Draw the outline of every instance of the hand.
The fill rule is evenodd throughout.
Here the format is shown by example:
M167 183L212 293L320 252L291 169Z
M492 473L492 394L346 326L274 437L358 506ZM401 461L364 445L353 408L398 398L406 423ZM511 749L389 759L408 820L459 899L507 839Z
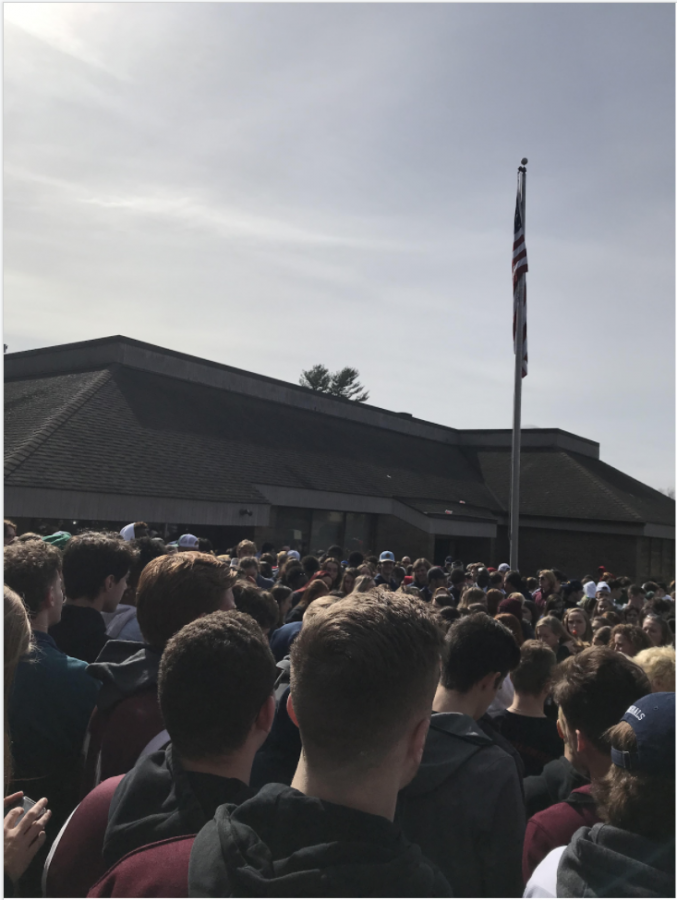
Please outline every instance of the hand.
M42 798L25 814L17 825L17 820L21 817L23 810L22 806L11 809L4 819L4 870L14 883L21 877L39 849L44 843L46 836L44 828L51 815L51 810L47 809L47 798ZM17 802L24 795L20 792L5 798L5 805Z

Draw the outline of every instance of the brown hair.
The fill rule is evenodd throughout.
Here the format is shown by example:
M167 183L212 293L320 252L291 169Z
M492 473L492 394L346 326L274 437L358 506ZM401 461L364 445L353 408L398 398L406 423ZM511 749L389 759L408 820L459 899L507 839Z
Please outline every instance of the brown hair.
M598 813L603 822L654 841L663 841L675 836L675 780L642 771L632 771L612 764L606 775L598 781L593 781L592 793L596 804ZM636 735L631 725L623 721L610 728L603 736L606 744L622 751L636 752L637 748Z
M526 640L521 647L520 663L511 673L511 680L517 693L538 697L551 681L557 661L554 652L540 641L536 640Z
M610 641L613 645L614 636L618 634L625 636L630 643L633 649L632 657L641 650L647 649L653 646L649 637L639 626L627 624L619 624L613 627L610 637Z
M428 716L438 679L442 634L425 604L407 595L376 588L368 594L339 600L327 610L305 622L291 649L291 694L300 729L304 751L310 763L323 769L349 769L362 773L381 762L394 744L410 725L413 716Z
M313 601L329 592L329 589L324 581L320 578L315 578L308 586L305 590L298 604L298 608L303 611L307 609Z
M518 646L521 647L524 642L524 636L521 623L512 613L500 613L494 617L496 621L510 630Z
M604 734L610 727L618 722L630 705L651 692L650 682L643 670L626 657L606 647L590 647L566 660L566 666L558 666L553 692L554 701L559 705L569 728L582 731L597 749L608 754L610 745Z
M175 748L182 757L192 760L225 755L238 749L244 742L260 710L272 692L277 672L268 643L258 626L249 615L236 611L219 611L200 618L184 627L170 639L161 658L158 681L158 695L163 718Z
M593 634L590 618L585 610L577 606L566 610L563 619L564 628L574 641L585 642L589 644L592 642ZM582 638L577 638L569 632L568 623L571 616L574 613L582 615L585 622L585 632Z
M8 519L4 519L4 537L7 537L7 528L13 528L16 534L17 528L16 524L12 521Z
M280 609L272 593L260 590L251 585L239 582L232 588L237 609L251 616L258 624L265 634L277 625L280 617Z
M8 715L9 699L16 669L20 659L32 648L32 633L26 609L17 593L5 584L4 589L4 778L5 794L12 779L12 769L11 746L8 723Z
M70 539L63 552L63 576L66 596L70 599L86 598L93 601L103 588L106 578L112 575L117 583L129 573L136 555L129 544L118 535L106 534L92 531L82 533Z
M504 595L502 591L497 589L488 590L485 598L489 615L494 616L498 613L498 606L502 599L504 599Z
M259 568L259 562L256 557L252 556L248 556L240 559L239 561L238 570L240 571L246 568L255 568L258 574Z
M247 550L249 556L255 555L256 551L256 546L254 542L247 539L243 539L237 546L236 551L236 555L239 556L240 552Z
M225 591L233 586L236 577L228 566L211 555L197 552L186 552L179 554L162 556L151 561L142 572L137 589L137 620L144 639L153 648L161 650L173 635L190 622L207 613L214 612L222 608Z
M458 607L460 609L467 609L472 603L479 602L485 603L486 597L486 593L480 588L469 587L462 594Z
M16 542L4 547L4 581L23 601L30 615L35 616L40 610L46 598L48 590L62 569L62 555L60 550L54 546L43 541Z
M326 567L327 563L332 563L337 566L337 573L336 578L333 579L330 590L339 590L343 576L343 568L340 561L334 557L326 557L321 564L321 569L326 572Z

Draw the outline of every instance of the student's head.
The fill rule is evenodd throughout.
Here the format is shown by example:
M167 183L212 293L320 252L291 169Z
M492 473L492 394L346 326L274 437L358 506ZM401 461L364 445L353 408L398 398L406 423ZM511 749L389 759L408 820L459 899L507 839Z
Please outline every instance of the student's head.
M445 688L465 695L477 687L486 699L486 707L480 715L488 708L506 675L518 665L520 660L520 651L511 632L499 622L483 613L477 613L465 617L453 624L446 637L444 646L442 670L440 683Z
M494 617L497 622L507 628L512 634L518 647L521 647L524 642L524 635L521 620L511 613L505 612L500 612Z
M348 561L348 565L352 568L356 568L360 566L364 561L364 555L359 551L353 551L349 554Z
M608 728L617 723L627 708L636 700L650 692L650 682L642 669L623 655L605 647L591 647L565 660L556 670L553 696L559 707L558 729L574 760L578 762L583 771L587 771L591 755L598 754L609 755L610 746L605 734Z
M322 568L320 561L315 556L307 555L301 559L300 564L309 579L318 571Z
M645 671L651 683L653 692L675 692L675 648L670 646L655 646L640 651L632 660Z
M563 623L566 630L572 637L579 641L591 643L593 635L592 628L589 617L585 611L579 608L575 607L566 611L564 616Z
M614 627L611 632L610 645L613 649L626 655L632 657L641 650L652 646L651 642L649 638L642 629L635 625L619 624Z
M30 622L26 608L18 594L5 583L4 588L4 684L5 704L6 706L10 694L12 682L19 660L30 650L32 637Z
M266 636L278 625L280 616L279 607L272 593L260 590L254 586L237 582L233 588L233 592L236 608L252 617L257 623Z
M236 553L238 560L247 557L255 556L256 552L256 546L254 542L244 539L237 546Z
M384 551L379 555L378 566L381 575L386 579L390 579L395 565L395 555L390 551Z
M4 548L4 581L23 601L31 619L44 619L43 625L50 626L60 621L63 603L62 570L62 553L51 544L42 541L20 542L16 541Z
M461 568L453 568L450 574L449 579L452 587L460 588L465 585L466 581L466 576L465 571Z
M63 577L66 596L71 600L82 599L93 603L103 596L103 612L111 612L115 610L127 586L127 580L135 555L129 544L118 535L103 534L96 532L85 532L70 539L63 552Z
M238 570L240 577L247 578L253 578L255 581L259 571L258 559L252 556L241 557L239 563Z
M543 617L537 622L535 630L537 638L555 651L558 649L561 640L567 638L567 634L564 629L560 620L553 616L549 615Z
M356 577L353 589L353 593L366 593L370 591L376 586L373 577L369 574L363 574Z
M498 606L503 598L503 592L498 589L489 589L486 594L486 604L489 615L494 616L498 613Z
M648 613L645 617L641 627L644 632L648 637L654 647L666 646L673 643L673 636L666 620L660 616L653 613Z
M358 572L356 568L348 567L344 572L341 580L340 589L343 594L347 596L349 594L353 591L356 579L358 576Z
M4 546L6 547L15 541L17 536L17 527L15 523L8 519L4 519Z
M413 566L412 573L417 584L424 585L427 583L427 577L429 569L432 567L430 562L424 558L419 558L414 561Z
M593 785L593 794L599 816L604 823L656 842L671 841L674 847L675 821L675 693L651 693L633 702L620 721L608 730L604 737L610 748L612 763L606 775Z
M307 582L308 578L301 565L294 561L291 565L286 564L282 577L280 580L282 584L289 586L294 591L301 589Z
M291 608L291 598L292 592L290 588L284 585L277 584L272 587L270 592L278 605L279 613L279 622L283 623L286 615Z
M427 574L428 576L428 583L430 590L434 592L439 587L447 586L447 577L443 567L436 566L429 569Z
M553 570L542 570L539 575L539 587L543 593L550 593L554 591L557 585L557 578Z
M612 627L608 625L602 625L595 630L592 641L592 646L608 646L610 641L611 635Z
M4 704L7 711L14 675L19 661L31 648L31 627L26 609L20 597L10 588L5 583L4 590ZM7 726L7 716L5 711L4 729L4 779L5 795L9 794L8 787L12 779L12 767L11 744Z
M520 663L511 673L511 680L516 694L537 697L545 698L551 687L554 670L557 662L554 652L548 647L538 640L526 640L520 648Z
M340 561L338 559L331 557L327 557L322 564L322 570L328 573L331 578L331 584L330 589L338 589L340 586L342 574L342 569Z
M276 678L276 666L267 641L257 624L250 616L238 611L218 611L202 617L184 626L169 640L161 658L158 682L158 696L163 718L175 749L184 761L201 761L226 757L240 750L247 741L251 741L251 755L263 743L272 723L274 702L271 696Z
M233 609L234 602L232 589L236 576L229 566L210 555L194 552L163 556L150 562L141 575L137 590L137 618L140 630L147 644L160 652L172 636L187 624L206 614L221 610Z
M627 588L628 602L631 605L641 609L644 603L645 595L644 589L640 585L632 584Z
M329 591L328 583L320 577L313 579L304 592L298 604L300 610L306 610L317 598L327 594Z
M480 602L482 603L486 603L486 595L482 589L477 587L477 588L469 587L462 594L458 609L468 609L472 604Z
M291 649L291 695L290 714L298 721L307 768L342 785L369 778L372 770L390 768L400 788L409 782L416 772L422 754L438 676L442 635L426 605L406 595L375 590L371 594L342 599L305 622Z

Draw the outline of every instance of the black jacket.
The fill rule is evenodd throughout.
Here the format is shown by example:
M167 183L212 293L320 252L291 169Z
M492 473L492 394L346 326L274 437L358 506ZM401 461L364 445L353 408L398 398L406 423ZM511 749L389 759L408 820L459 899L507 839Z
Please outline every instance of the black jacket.
M159 665L161 654L142 643L130 641L111 640L105 646L95 661L87 667L87 673L103 683L98 696L97 705L102 712L110 709L121 700L140 692L157 686Z
M514 897L522 895L523 885L521 869L522 849L526 821L519 777L514 761L485 734L473 719L460 713L437 713L432 716L421 765L415 779L399 794L397 819L409 839L419 844L424 854L441 868L457 897Z
M590 828L584 827L577 831L561 857L557 873L557 897L658 897L675 898L675 848L674 837L662 844L610 825L599 823Z
M239 804L254 794L241 780L184 770L170 744L167 748L140 759L131 771L123 778L112 799L102 855L107 866L111 866L129 852L147 844L173 837L195 834L212 818L218 806L224 803Z
M107 634L104 620L100 612L92 607L80 607L69 604L65 604L62 609L61 620L49 628L49 633L60 650L69 656L91 663L95 660L109 639Z
M530 776L524 779L524 789L527 811L528 818L557 803L565 801L574 789L578 788L590 783L589 778L578 772L564 755L558 759L548 763L544 767L540 775Z
M406 839L399 828L385 818L323 801L282 785L266 785L256 796L237 807L226 805L219 807L214 818L197 835L191 853L189 871L189 897L451 897L449 885L437 867L423 857L419 848Z

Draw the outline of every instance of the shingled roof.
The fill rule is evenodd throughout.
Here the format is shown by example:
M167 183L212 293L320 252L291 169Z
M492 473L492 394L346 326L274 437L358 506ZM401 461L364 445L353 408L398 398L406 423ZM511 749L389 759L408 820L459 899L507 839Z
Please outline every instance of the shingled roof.
M509 500L510 446L489 447L497 432L471 432L475 446L463 442L463 432L423 423L418 427L395 423L392 428L369 423L397 415L359 405L359 415L341 414L353 404L309 408L285 396L285 402L232 389L114 362L85 371L59 372L28 377L25 354L7 354L6 361L20 357L21 367L7 366L5 392L5 479L8 486L243 503L268 503L259 485L395 499L431 517L451 515L461 519L505 520ZM538 439L543 446L524 446L522 462L522 515L583 520L674 525L674 501L584 452L561 448L563 439L548 441ZM570 434L567 438L586 449L586 441ZM163 350L133 342L162 355Z

